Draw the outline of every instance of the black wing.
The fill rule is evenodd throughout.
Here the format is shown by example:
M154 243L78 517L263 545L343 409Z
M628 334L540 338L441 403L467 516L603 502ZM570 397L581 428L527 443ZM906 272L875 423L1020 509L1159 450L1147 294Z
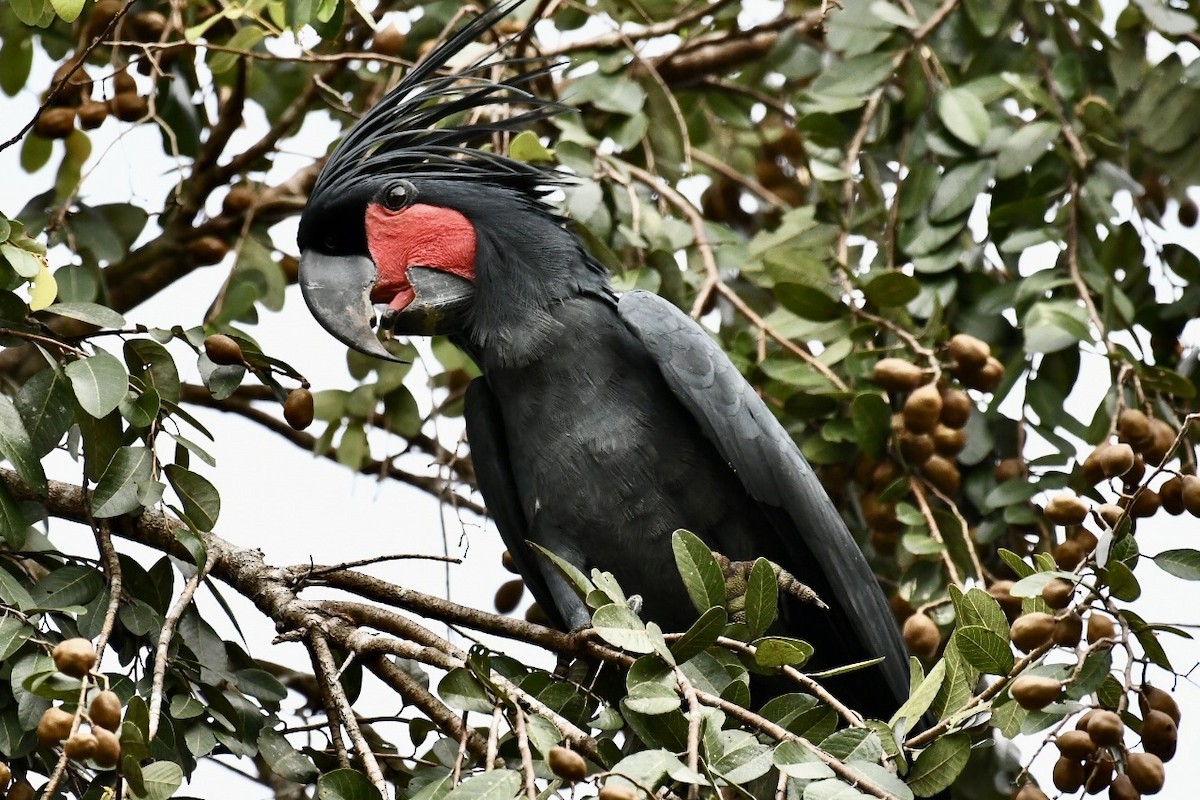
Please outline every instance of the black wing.
M869 565L805 458L768 408L709 335L671 303L651 293L636 291L624 294L618 304L619 315L640 340L659 367L670 389L701 426L702 431L736 472L749 495L762 504L783 511L795 536L782 535L784 550L801 566L813 557L834 595L823 599L844 609L855 637L869 654L886 657L881 669L898 706L909 694L908 657L889 607Z
M565 630L560 614L543 576L539 562L541 558L527 543L528 523L521 508L510 465L501 415L493 394L483 378L475 378L466 390L464 415L475 475L489 512L521 576L535 599L555 627Z

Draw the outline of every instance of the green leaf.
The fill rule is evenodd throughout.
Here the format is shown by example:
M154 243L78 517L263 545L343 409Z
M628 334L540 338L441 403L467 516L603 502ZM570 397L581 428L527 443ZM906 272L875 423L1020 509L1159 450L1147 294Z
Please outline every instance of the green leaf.
M93 568L80 565L64 565L51 572L38 582L30 593L37 610L63 610L73 607L84 606L96 597L106 586L102 574Z
M103 417L115 409L128 392L128 378L124 368L120 361L110 354L100 351L92 356L78 359L66 365L65 370L80 406L90 415L98 419Z
M728 616L725 609L717 605L706 610L694 624L679 638L671 645L671 650L677 662L684 662L713 645L724 631L728 621Z
M86 0L49 0L56 14L66 22L70 23L75 21L81 12Z
M690 599L698 612L702 613L713 607L724 606L726 602L726 595L724 578L710 548L693 533L680 529L672 533L672 547L676 564Z
M955 608L957 622L960 628L967 625L982 625L1002 637L1007 637L1009 632L1009 624L1005 615L997 600L987 592L977 587L972 588L965 593L955 585L950 586L950 595Z
M930 707L942 686L945 679L947 667L944 657L930 671L916 688L912 692L901 708L896 711L889 723L890 727L896 727L901 720L908 720L910 725L921 717Z
M38 633L33 627L13 617L2 617L0 621L0 661L7 661L27 641Z
M754 736L742 731L721 731L719 738L722 744L722 750L719 757L710 760L709 767L732 784L744 784L762 777L769 771L772 765L772 747L758 742Z
M776 747L773 756L773 763L782 772L791 778L799 780L821 780L834 777L833 771L813 750L811 746L798 740L785 740Z
M130 372L131 377L141 382L145 387L153 389L161 398L169 403L178 403L180 398L181 384L177 367L173 358L164 346L150 339L134 339L126 342L123 349L125 360Z
M236 50L249 51L265 38L266 32L256 25L248 25L241 28L225 43L226 47ZM233 52L223 52L210 51L209 67L213 74L223 73L233 68L241 56Z
M585 597L597 589L590 580L576 567L547 549L536 543L529 541L530 545L538 551L554 565L572 584L581 597Z
M626 650L637 653L649 653L655 651L655 644L641 619L626 605L611 603L598 608L593 615L593 626L599 636L609 643Z
M182 785L184 774L182 768L176 763L164 761L156 761L141 767L142 781L144 792L135 792L134 797L140 800L168 800Z
M1177 577L1191 581L1200 580L1200 551L1189 549L1175 549L1161 552L1151 558L1163 570Z
M1022 172L1045 154L1049 145L1057 139L1061 129L1057 123L1046 121L1035 121L1020 129L1007 139L997 155L996 166L997 177L1003 180L1010 178Z
M942 178L930 202L928 213L929 220L934 223L947 222L969 212L975 205L979 197L985 194L992 177L992 164L988 161L977 161L957 166L946 173ZM909 278L915 284L915 279Z
M977 625L970 625L956 629L953 638L960 652L967 663L983 672L990 674L1005 675L1011 670L1014 664L1014 658L1007 639L1000 636L988 628Z
M877 307L884 308L904 305L917 297L920 292L920 284L915 278L897 271L890 271L877 274L863 287L863 291L868 301Z
M44 265L43 259L28 251L9 243L0 243L0 257L3 257L18 275L27 279L33 279L39 274Z
M123 328L126 324L125 318L120 314L105 306L89 302L61 302L52 305L45 309L47 313L78 320L92 324L102 328Z
M452 707L468 711L476 711L482 713L491 713L494 704L483 686L472 672L464 668L457 668L450 671L441 681L438 686L438 694Z
M970 737L965 734L950 734L937 739L932 745L921 752L906 779L913 792L920 797L930 797L949 787L966 766L970 753Z
M0 480L0 537L8 546L12 550L23 550L27 542L28 524L23 513L6 485Z
M991 129L991 122L986 109L982 102L971 92L961 88L945 90L939 94L937 101L937 112L940 119L950 133L964 143L973 147L978 147L984 142Z
M824 291L797 283L780 282L775 285L774 294L779 303L789 311L804 319L820 322L827 322L838 318L847 313L847 308Z
M750 638L758 638L775 622L778 605L778 587L776 578L770 562L766 559L759 557L753 564L747 584L745 600L745 616Z
M514 137L509 146L509 156L517 161L528 162L539 162L554 161L554 152L543 145L537 135L533 131L525 130Z
M61 369L49 368L37 373L21 387L15 399L15 404L26 426L34 452L39 457L47 454L56 446L73 423L73 413L74 405L69 380Z
M264 728L258 736L257 742L260 753L273 772L287 780L297 783L310 783L318 778L320 774L312 760L295 749L282 734L269 728Z
M827 779L813 782L807 785L804 789L803 800L864 800L869 797L839 779Z
M143 446L120 447L113 456L98 482L92 497L92 514L98 518L108 518L132 512L141 508L138 496L138 484L151 478L153 455L149 449Z
M755 658L756 663L765 668L785 666L802 667L812 656L815 650L810 644L802 640L785 637L773 636L758 639L752 643L756 647Z
M6 395L0 394L0 457L9 462L23 481L39 495L45 495L48 487L47 480L42 465L35 452L29 434L13 400Z
M511 770L494 770L466 780L447 795L445 800L507 800L516 796L521 789L522 781L519 773Z
M165 474L181 501L188 519L200 530L204 532L211 531L215 525L220 511L220 496L216 489L208 480L197 474L177 465L167 465L164 470Z
M626 706L636 712L649 715L663 714L678 710L681 705L681 699L677 692L659 683L648 681L633 686L624 700Z
M321 776L318 780L316 794L317 800L382 800L379 792L376 788L362 772L348 768L334 770Z

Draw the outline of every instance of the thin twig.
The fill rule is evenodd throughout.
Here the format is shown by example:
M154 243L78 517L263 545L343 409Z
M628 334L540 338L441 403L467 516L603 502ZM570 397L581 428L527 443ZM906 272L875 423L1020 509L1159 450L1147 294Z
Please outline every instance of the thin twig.
M377 760L362 733L352 708L341 684L339 674L324 634L320 627L314 625L309 631L309 646L322 673L323 689L331 695L338 708L341 719L341 726L346 732L369 778L382 797L387 797L387 787ZM333 729L332 734L337 737L337 732Z
M524 712L519 705L514 708L515 731L518 749L521 759L524 787L527 800L535 800L537 795L533 765L533 761L528 739Z

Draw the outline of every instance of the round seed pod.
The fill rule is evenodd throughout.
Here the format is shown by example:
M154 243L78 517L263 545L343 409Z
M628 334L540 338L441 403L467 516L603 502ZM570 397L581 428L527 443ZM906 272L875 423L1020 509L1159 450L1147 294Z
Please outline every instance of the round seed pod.
M1164 784L1165 774L1163 763L1158 757L1150 753L1130 753L1127 758L1126 771L1134 787L1143 794L1156 794L1161 790Z
M1179 205L1177 212L1177 217L1180 224L1186 227L1194 227L1200 219L1200 207L1197 206L1196 202L1189 198L1182 201Z
M921 466L922 473L927 480L942 493L949 496L957 494L961 484L961 474L953 462L940 455L932 455Z
M1098 539L1092 532L1085 528L1080 527L1071 533L1070 539L1079 545L1085 553L1090 555L1095 549L1098 544Z
M1115 639L1116 633L1114 624L1110 618L1100 612L1093 610L1090 614L1088 619L1086 636L1088 644L1094 644L1099 641L1106 639Z
M1181 498L1187 512L1193 516L1200 517L1200 477L1193 475L1183 475L1182 480Z
M1042 595L1043 600L1053 609L1060 610L1069 606L1074 597L1075 585L1071 582L1060 578L1056 578L1050 582L1043 588Z
M55 646L51 654L56 670L73 677L81 678L88 674L96 662L97 658L95 650L90 640L77 637L62 641Z
M1154 755L1163 761L1168 761L1175 755L1178 739L1178 729L1175 720L1165 712L1152 709L1144 716L1142 732L1142 746L1145 751Z
M994 357L989 357L983 367L977 372L960 378L969 387L987 393L993 392L998 387L1004 376L1004 368L1002 363Z
M1014 800L1048 800L1048 795L1032 782L1027 782L1022 786L1013 799Z
M1096 508L1096 512L1107 527L1111 529L1115 527L1124 513L1124 509L1120 506L1115 504L1106 503L1101 505Z
M315 412L314 407L313 395L307 388L299 387L290 391L284 402L283 411L285 420L294 430L305 430L313 421Z
M156 11L145 11L134 14L130 19L134 32L144 40L153 41L159 41L168 24L167 18L162 14Z
M118 93L110 100L110 110L116 118L124 122L136 122L147 116L149 108L148 99L135 93Z
M124 4L121 0L97 0L87 18L85 33L86 39L93 39L103 34L108 26L121 10Z
M889 605L897 622L901 624L916 612L913 606L896 592L892 592L888 598Z
M229 216L235 216L245 212L254 204L256 197L256 192L249 186L242 183L231 188L222 201L222 213Z
M6 800L35 800L37 794L29 782L24 779L20 779L12 785L8 792Z
M607 782L600 789L598 795L598 800L638 800L639 796L637 791L627 786L618 784L611 782Z
M1176 431L1166 422L1157 418L1151 418L1149 422L1153 442L1141 449L1146 461L1155 465L1163 463L1174 448L1175 443Z
M128 94L137 94L137 82L125 69L121 69L113 75L113 86L115 95Z
M1092 740L1086 731L1070 730L1059 735L1055 742L1062 756L1080 761L1090 758L1096 753L1098 747Z
M947 343L948 352L956 364L968 372L977 372L984 368L991 354L989 344L971 335L961 333L953 336Z
M51 707L45 711L39 721L37 728L37 735L40 742L45 746L55 746L69 735L75 717L59 707Z
M1143 488L1134 498L1130 506L1130 512L1133 518L1147 518L1156 514L1161 507L1161 499L1159 494L1153 490L1148 488Z
M89 99L85 101L78 107L77 112L80 127L85 130L92 130L101 126L108 117L108 107L106 103Z
M74 131L76 113L74 108L68 107L51 107L43 110L34 124L33 131L37 136L47 139L64 139Z
M553 623L544 610L538 603L532 603L525 611L525 621L545 627L552 627Z
M916 613L909 617L904 623L902 631L905 642L911 652L923 661L929 661L935 656L940 644L941 635L937 625L926 614Z
M122 706L118 696L109 689L98 693L92 700L89 706L88 715L93 728L102 728L111 731L116 731L121 724Z
M229 246L225 241L215 236L207 235L199 237L188 242L186 248L191 261L198 266L208 266L218 264L229 251Z
M1034 612L1018 617L1012 624L1010 630L1010 640L1021 651L1027 653L1034 650L1050 641L1055 629L1055 620L1050 614L1039 612Z
M932 439L929 435L922 433L915 433L905 430L900 433L898 437L899 450L904 459L909 465L918 466L923 464L934 455L934 447Z
M904 424L907 429L916 433L929 433L934 429L942 409L942 402L941 395L936 385L931 383L914 389L905 402L903 409Z
M1107 750L1099 750L1093 759L1084 764L1085 775L1084 790L1089 794L1097 794L1104 789L1109 787L1112 781L1115 770L1115 764L1111 755Z
M1105 476L1098 457L1098 452L1103 448L1109 445L1103 444L1089 453L1080 464L1080 469L1084 479L1089 486L1094 486L1103 481Z
M1053 553L1054 561L1059 568L1065 571L1074 570L1084 560L1086 556L1081 545L1072 540L1068 539L1057 545Z
M885 488L901 476L902 472L898 464L890 458L885 458L877 463L871 473L870 481L873 486L879 488Z
M1122 773L1115 776L1112 783L1109 788L1108 800L1141 800L1141 795L1133 785L1127 774Z
M59 66L53 75L51 81L51 89L65 81L51 103L56 106L74 105L80 101L91 96L92 81L85 68L81 66L76 70L77 59L72 58Z
M997 483L1002 483L1025 474L1025 464L1020 458L1008 458L1000 461L996 466L994 470L994 478Z
M0 793L6 789L7 789L12 777L11 769L7 763L0 761Z
M896 507L894 503L883 503L878 500L878 496L871 491L861 496L861 508L864 519L871 528L883 531L891 531L897 529L900 525L896 513Z
M560 746L555 746L550 749L547 759L549 766L555 775L569 782L576 782L585 778L587 774L587 763L578 753Z
M1126 408L1119 416L1117 426L1118 437L1121 442L1125 442L1138 449L1151 442L1153 438L1149 417L1139 410Z
M498 613L505 614L511 613L518 605L524 593L525 587L523 580L518 578L506 582L499 587L494 598L494 606Z
M121 751L119 738L114 733L102 728L93 728L92 732L97 742L92 758L93 762L98 766L105 769L114 767L119 763Z
M999 604L1011 622L1016 620L1022 614L1022 598L1013 596L1010 591L1015 582L1008 580L997 580L988 587L987 591Z
M1082 637L1083 629L1083 620L1077 613L1070 613L1060 618L1056 619L1052 638L1057 645L1072 648L1077 647Z
M1064 493L1059 493L1050 498L1045 507L1043 513L1047 520L1057 525L1069 526L1082 524L1088 515L1088 506L1076 496Z
M1152 685L1144 684L1139 694L1138 698L1141 711L1144 717L1151 709L1165 713L1178 725L1181 720L1180 708L1172 695L1168 692Z
M501 559L502 566L509 572L513 574L519 574L515 561L509 550L505 550L502 554Z
M1104 475L1110 478L1123 476L1133 468L1135 461L1135 455L1131 447L1126 444L1118 444L1114 445L1107 445L1097 449L1097 458Z
M1107 710L1095 709L1088 720L1087 729L1088 733L1096 744L1104 747L1117 745L1121 743L1124 735L1124 724L1121 718L1117 713Z
M92 757L95 752L97 744L97 739L92 733L80 730L68 737L64 745L64 752L68 758L78 761L84 761Z
M1010 688L1011 695L1021 707L1031 710L1039 710L1058 699L1061 693L1061 681L1045 676L1029 675L1022 675L1013 682ZM1081 776L1080 785L1083 785Z
M244 355L239 344L230 336L223 334L214 334L207 337L204 341L204 346L206 354L213 363L220 365L241 365L245 363Z
M1082 762L1075 760L1060 757L1053 767L1052 776L1052 781L1059 790L1069 794L1077 792L1083 785L1085 778L1084 768Z
M947 427L954 429L962 429L968 421L971 413L974 408L974 404L967 393L957 389L941 389L942 409L940 415L940 422Z
M899 541L899 535L897 530L882 530L872 529L869 534L869 537L872 548L877 552L887 556L890 556L894 554Z
M966 440L965 431L960 428L953 428L939 422L931 436L936 453L947 458L953 458L965 448Z
M1159 488L1159 495L1163 509L1172 515L1181 515L1186 509L1183 497L1183 481L1181 476L1176 475L1164 482Z
M390 25L377 31L373 37L370 48L372 52L393 57L399 56L404 50L407 43L407 37L394 25Z

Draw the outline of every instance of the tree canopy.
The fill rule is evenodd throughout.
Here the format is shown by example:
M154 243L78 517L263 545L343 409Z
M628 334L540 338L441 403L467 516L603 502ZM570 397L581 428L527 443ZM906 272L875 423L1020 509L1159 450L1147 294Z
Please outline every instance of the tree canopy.
M1195 441L1196 349L1183 330L1200 307L1194 188L1200 181L1198 19L1190 3L858 0L822 3L659 0L525 1L480 44L555 65L534 88L565 112L486 146L571 176L554 199L619 288L650 288L704 322L800 444L876 570L913 654L912 696L891 720L865 720L805 672L809 643L767 635L779 591L765 563L734 608L713 554L685 530L675 533L675 555L699 619L688 631L661 631L638 618L612 575L565 570L595 611L590 635L568 635L512 615L522 588L496 569L496 614L416 591L349 564L276 565L271 554L237 544L239 521L221 513L222 471L197 408L225 411L294 445L297 470L309 453L438 499L474 525L483 514L467 445L439 433L437 422L459 416L472 363L443 340L425 352L402 340L385 345L423 369L346 354L352 384L310 385L304 350L277 352L258 343L298 296L294 222L333 142L416 61L479 10L453 0L11 0L0 8L0 91L38 101L36 115L5 119L1 154L28 174L0 191L0 788L10 799L186 796L185 782L203 760L228 755L275 797L471 800L543 796L586 784L607 800L710 795L716 787L799 800L932 797L948 787L972 799L1108 790L1122 800L1160 790L1180 736L1173 643L1187 630L1137 613L1143 582L1200 580L1200 549L1139 534L1200 513ZM95 171L114 143L146 129L158 134L137 169L168 176L165 198L96 203ZM202 619L195 595L241 595L311 657L303 670L272 663L268 641L237 641L238 622ZM143 304L216 269L225 277L216 295L187 294L168 327L139 320ZM783 672L796 690L757 708L748 691L750 672ZM366 680L403 702L406 736L380 733L399 702L373 709L358 698ZM504 653L507 639L546 651L538 667ZM1002 743L1024 733L1035 744L1017 755Z

